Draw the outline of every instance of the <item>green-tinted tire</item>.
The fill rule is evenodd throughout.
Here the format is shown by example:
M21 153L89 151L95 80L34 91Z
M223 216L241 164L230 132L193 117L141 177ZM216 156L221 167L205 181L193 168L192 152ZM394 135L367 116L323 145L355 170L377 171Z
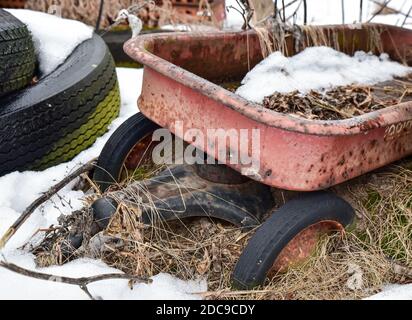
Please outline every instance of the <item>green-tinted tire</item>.
M75 50L60 67L37 84L18 93L0 99L0 156L0 176L13 171L34 170L41 170L73 159L77 154L93 145L96 139L107 131L108 126L118 115L120 107L120 98L116 72L113 59L106 45L99 36L94 35L92 39L86 41L79 46Z
M31 35L26 25L9 13L2 9L0 9L0 97L12 92L20 89L28 85L31 81L35 72L36 58ZM0 103L0 108L2 107Z

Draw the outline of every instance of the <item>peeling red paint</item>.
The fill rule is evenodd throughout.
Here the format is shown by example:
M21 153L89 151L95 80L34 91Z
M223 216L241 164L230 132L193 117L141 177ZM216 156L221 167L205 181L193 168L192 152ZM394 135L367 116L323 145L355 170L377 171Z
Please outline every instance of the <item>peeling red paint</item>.
M218 33L195 34L184 33L147 35L129 41L125 46L125 51L134 59L145 66L142 94L139 100L140 112L161 126L173 131L172 124L176 121L182 121L185 130L196 128L205 132L209 129L259 129L261 134L260 171L254 179L270 186L289 190L308 191L324 189L348 180L412 154L412 103L408 102L350 119L339 121L317 121L301 119L278 113L246 100L216 84L224 81L242 79L250 67L256 65L262 58L259 42L255 32L216 32ZM395 60L405 61L412 66L412 31L391 26L365 24L360 28L323 26L326 35L333 29L343 34L345 42L341 49L349 54L356 50L367 50L369 28L379 28L384 50ZM240 165L229 165L238 171L244 168Z

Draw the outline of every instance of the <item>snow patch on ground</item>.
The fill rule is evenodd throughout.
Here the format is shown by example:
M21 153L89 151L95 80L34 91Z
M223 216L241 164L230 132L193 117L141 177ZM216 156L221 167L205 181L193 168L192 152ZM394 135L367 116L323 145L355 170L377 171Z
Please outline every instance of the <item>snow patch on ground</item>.
M390 285L384 288L382 292L375 295L364 300L412 300L412 284L407 284L409 285Z
M238 88L237 94L253 102L262 103L264 98L276 92L286 93L296 90L304 93L313 90L327 89L333 86L356 84L371 84L391 80L395 76L404 76L412 72L412 68L403 65L389 60L388 56L383 54L379 57L359 51L352 57L328 47L309 47L297 55L290 57L285 57L281 52L275 52L252 69L242 81L242 86Z
M183 281L166 274L160 274L152 278L153 282L150 284L135 284L131 290L127 280L109 280L97 282L89 285L88 288L94 298L106 300L156 300L160 299L169 300L179 300L200 299L192 294L205 291L207 287L206 281ZM73 286L60 283L48 282L21 276L11 272L3 270L0 273L0 282L3 286L0 290L0 299L7 300L17 299L22 300L86 300L90 298L77 286ZM101 261L88 259L79 259L62 266L56 266L43 269L38 271L57 276L64 276L76 278L116 273L122 273L119 271L109 267ZM16 251L6 255L7 260L15 263L25 268L34 270L35 266L33 256Z
M4 233L18 215L33 201L42 193L46 191L54 184L62 179L81 165L99 156L106 142L114 131L126 120L138 111L136 105L138 97L140 93L143 70L118 68L117 70L120 86L122 105L119 117L110 124L110 131L102 137L98 138L95 144L90 148L84 151L71 161L45 170L41 172L14 172L0 178L0 234ZM82 193L77 191L71 191L73 184L70 184L59 194L65 198L67 202L70 202L71 206L67 204L63 205L58 203L59 199L54 198L32 217L16 235L7 246L14 248L21 246L40 226L45 227L57 222L58 216L63 213L68 214L73 210L80 209Z
M0 237L31 202L57 182L80 165L97 157L100 153L104 145L114 131L126 120L137 112L137 100L141 90L143 69L128 69L118 68L117 72L120 85L122 104L120 115L110 126L110 131L102 137L89 149L83 152L70 162L53 167L41 172L15 172L0 178ZM40 233L33 239L32 237L39 228L46 228L57 222L57 218L62 214L69 214L74 210L82 208L83 191L72 191L72 183L35 212L0 253L10 262L29 269L35 270L34 257L24 249L18 249L29 240L35 242L41 239ZM159 274L153 278L153 283L149 285L143 284L136 284L132 291L128 286L128 280L110 280L91 284L89 288L93 296L105 299L198 299L199 297L190 293L204 292L208 289L205 281L194 281L186 282L176 279L169 275ZM76 286L48 282L24 277L0 268L0 299L88 299L87 295ZM63 276L78 277L120 272L107 266L103 262L89 259L79 259L63 266L57 266L35 271Z
M33 38L39 63L40 72L42 76L48 75L64 62L77 46L93 36L93 29L83 23L73 20L65 19L49 14L29 10L13 9L9 9L8 11L28 26Z

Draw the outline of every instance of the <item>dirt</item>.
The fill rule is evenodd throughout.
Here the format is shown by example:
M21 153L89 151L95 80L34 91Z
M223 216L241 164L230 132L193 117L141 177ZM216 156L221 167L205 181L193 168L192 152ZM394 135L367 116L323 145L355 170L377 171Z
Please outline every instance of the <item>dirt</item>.
M312 120L341 120L351 118L399 104L405 102L412 101L412 74L407 77L400 78L370 86L351 85L347 86L338 86L326 91L321 91L313 90L306 94L295 91L287 94L281 93L276 93L265 98L263 102L264 107L277 112L291 114L289 115Z

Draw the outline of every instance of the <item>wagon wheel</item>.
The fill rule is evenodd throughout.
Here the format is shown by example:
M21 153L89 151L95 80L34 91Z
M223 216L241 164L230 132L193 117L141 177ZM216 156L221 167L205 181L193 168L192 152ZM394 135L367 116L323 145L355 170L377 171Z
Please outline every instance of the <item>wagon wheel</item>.
M313 252L321 235L336 231L342 231L354 220L354 210L347 202L332 193L324 192L317 192L303 195L287 203L273 214L257 231L248 244L241 256L235 268L232 278L234 286L241 289L250 289L262 285L268 277L272 277L279 272L285 271L289 268L307 259Z
M112 185L126 181L129 177L144 178L145 173L153 169L152 153L155 146L160 142L152 142L152 136L154 131L160 128L159 126L147 118L143 114L139 113L130 118L119 127L111 137L103 149L94 172L93 179L100 188L102 192L106 191Z

